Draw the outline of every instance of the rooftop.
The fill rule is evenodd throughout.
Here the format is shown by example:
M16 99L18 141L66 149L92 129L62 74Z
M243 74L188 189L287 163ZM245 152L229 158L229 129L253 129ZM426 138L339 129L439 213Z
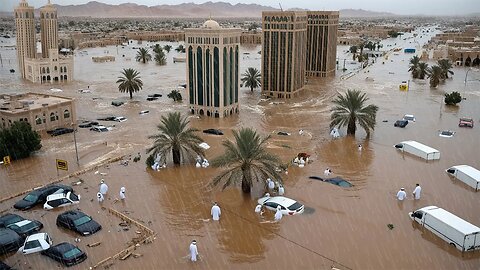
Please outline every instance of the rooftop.
M72 99L63 97L45 94L31 93L27 93L23 94L0 94L0 111L3 112L13 113L24 112L22 111L37 109L66 102L72 101Z

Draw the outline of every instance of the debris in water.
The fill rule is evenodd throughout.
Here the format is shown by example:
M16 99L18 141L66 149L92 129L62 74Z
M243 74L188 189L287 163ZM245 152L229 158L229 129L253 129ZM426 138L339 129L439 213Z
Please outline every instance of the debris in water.
M392 224L387 224L387 227L391 230L395 229L394 228L394 225Z

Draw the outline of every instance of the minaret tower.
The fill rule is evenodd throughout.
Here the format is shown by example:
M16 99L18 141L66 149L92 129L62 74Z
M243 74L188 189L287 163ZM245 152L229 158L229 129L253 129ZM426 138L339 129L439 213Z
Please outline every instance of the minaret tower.
M27 3L26 0L21 0L19 6L15 8L14 12L16 28L16 37L17 51L18 67L20 70L22 78L26 78L25 66L24 61L25 58L35 58L36 50L35 29L34 12L34 8Z
M57 11L55 7L51 4L50 0L48 0L48 4L40 9L40 25L41 33L42 55L43 58L49 58L49 50L52 49L58 50L58 28Z

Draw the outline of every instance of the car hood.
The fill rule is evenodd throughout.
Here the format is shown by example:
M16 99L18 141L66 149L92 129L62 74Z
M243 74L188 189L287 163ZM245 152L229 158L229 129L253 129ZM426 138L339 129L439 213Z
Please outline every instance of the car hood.
M21 200L17 202L14 205L14 207L15 209L24 210L28 209L34 206L36 204L25 200Z
M101 225L96 222L97 221L92 220L88 222L77 227L77 228L80 233L84 233L89 232L87 233L92 234L96 232L101 229Z

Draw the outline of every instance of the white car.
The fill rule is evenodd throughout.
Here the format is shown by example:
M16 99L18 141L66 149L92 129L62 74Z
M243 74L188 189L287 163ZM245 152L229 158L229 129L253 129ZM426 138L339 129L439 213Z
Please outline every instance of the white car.
M114 121L119 122L123 122L127 121L127 118L122 116L118 117L116 117L115 116Z
M67 192L69 193L53 194L48 196L46 201L44 205L44 209L49 210L58 207L69 206L67 205L78 204L80 201L80 195L77 195L72 192Z
M38 233L28 236L26 239L23 246L19 248L18 252L21 253L25 254L29 254L39 252L45 250L47 250L53 244L52 240L48 234L46 233Z
M410 122L408 123L413 122L417 121L415 120L417 119L413 116L415 115L405 114L403 118L403 120Z
M149 114L149 110L141 110L143 111L139 111L141 112L138 114L143 115Z
M441 137L450 138L454 136L455 134L455 132L453 131L448 130L444 130L440 132L439 131L439 136Z
M285 215L293 215L300 214L304 212L304 205L303 205L292 199L286 197L280 196L277 196L273 197L265 197L258 199L258 204L265 206L268 210L276 211L278 205L279 206L280 204L282 214Z
M108 128L102 125L98 125L100 126L94 126L90 128L91 131L102 132L107 132L111 130L111 128Z

